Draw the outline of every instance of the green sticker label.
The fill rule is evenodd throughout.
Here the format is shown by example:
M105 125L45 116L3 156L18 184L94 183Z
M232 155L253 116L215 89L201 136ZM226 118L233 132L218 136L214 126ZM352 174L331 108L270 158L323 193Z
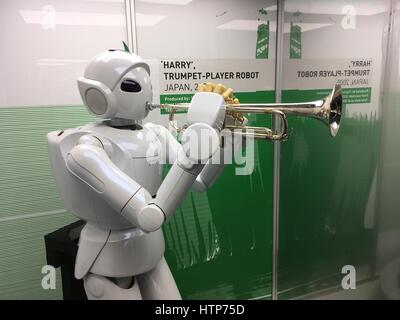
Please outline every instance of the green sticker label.
M301 27L297 25L293 25L293 23L291 23L290 34L290 58L293 59L301 59Z
M256 54L256 59L268 59L269 45L269 35L270 27L269 22L268 20L268 24L260 24L258 27L257 33Z
M163 94L165 95L160 95L160 103L163 104L173 104L186 103L190 103L192 98L194 94L166 94L168 95ZM161 114L168 114L170 113L170 109L162 109L160 110ZM186 113L186 111L184 110L176 110L175 113Z

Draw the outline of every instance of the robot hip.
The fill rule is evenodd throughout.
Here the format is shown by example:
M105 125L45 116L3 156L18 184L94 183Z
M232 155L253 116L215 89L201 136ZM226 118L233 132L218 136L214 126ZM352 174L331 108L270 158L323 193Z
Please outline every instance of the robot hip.
M97 231L91 226L86 225L82 231L79 245L79 249L76 264L76 269L80 270L80 265L90 265L90 268L83 273L89 272L108 277L126 277L141 274L151 270L155 267L164 255L165 245L162 229L150 233L146 233L136 228L121 230ZM91 251L91 247L98 253L95 255L79 254L80 253ZM91 256L94 257L94 261L82 261ZM108 237L105 233L104 236L95 233L103 233L108 231ZM101 242L96 244L96 241Z

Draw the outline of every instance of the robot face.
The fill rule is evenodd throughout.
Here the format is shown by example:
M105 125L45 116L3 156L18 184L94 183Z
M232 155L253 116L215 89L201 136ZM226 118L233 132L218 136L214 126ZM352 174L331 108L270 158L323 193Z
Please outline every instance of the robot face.
M146 117L149 111L145 104L152 101L152 88L149 74L150 70L148 64L137 55L121 51L109 51L100 54L94 58L86 68L84 76L78 79L78 86L83 101L91 113L102 118L119 118L135 120L140 120Z
M113 91L116 101L117 110L115 117L119 118L140 120L146 117L149 111L146 107L146 102L152 102L152 88L148 72L142 67L137 67L126 73L116 85Z

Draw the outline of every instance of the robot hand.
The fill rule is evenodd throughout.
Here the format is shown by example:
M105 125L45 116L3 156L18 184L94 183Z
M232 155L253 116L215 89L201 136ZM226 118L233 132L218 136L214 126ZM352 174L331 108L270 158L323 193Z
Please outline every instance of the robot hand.
M232 88L228 88L222 84L217 84L210 82L202 84L198 86L198 92L211 92L219 94L223 97L226 104L240 104L239 98L235 97L234 92ZM248 120L241 112L226 111L225 122L223 124L233 126L247 126ZM224 149L232 149L233 152L239 149L242 145L241 141L242 139L237 135L234 137L230 130L223 130L222 135L224 139Z
M240 135L235 135L229 130L224 130L221 132L222 142L223 142L220 147L219 152L215 153L213 157L206 165L202 171L197 177L192 187L195 192L203 192L215 182L222 172L228 162L229 164L233 154L235 152L244 146L243 140ZM235 97L232 88L228 88L222 84L206 83L198 86L199 92L212 92L220 94L224 99L225 103L232 104L236 104L240 103L238 98ZM227 111L225 118L225 125L246 126L247 122L247 118L244 117L242 113Z
M198 85L198 92L213 92L222 95L226 104L240 104L239 98L235 97L234 92L232 88L228 88L222 84L217 84L210 82L203 84ZM247 119L242 113L238 112L226 111L225 124L228 125L232 125L243 126L247 124Z

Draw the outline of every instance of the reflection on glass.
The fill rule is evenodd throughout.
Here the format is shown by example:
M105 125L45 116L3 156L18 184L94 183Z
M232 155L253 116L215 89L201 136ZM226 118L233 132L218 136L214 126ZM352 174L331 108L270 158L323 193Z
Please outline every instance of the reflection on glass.
M376 209L377 193L376 178L378 163L380 132L380 108L381 84L384 74L384 63L382 50L385 46L384 32L388 16L388 2L354 1L339 2L309 1L303 3L287 0L285 10L285 22L291 24L291 29L284 39L283 102L304 101L321 97L331 85L337 82L342 85L344 109L342 114L341 127L336 139L328 139L322 126L309 120L289 117L293 127L293 138L282 144L281 158L280 205L279 298L311 297L322 292L329 297L349 297L342 288L347 266L355 266L357 283L370 280L373 287L377 285L372 281L375 274L377 223L379 215ZM365 293L372 290L353 291L353 297L363 298L375 298L377 292L367 297ZM310 24L320 24L319 28L306 28ZM327 295L331 290L339 290L337 294Z

